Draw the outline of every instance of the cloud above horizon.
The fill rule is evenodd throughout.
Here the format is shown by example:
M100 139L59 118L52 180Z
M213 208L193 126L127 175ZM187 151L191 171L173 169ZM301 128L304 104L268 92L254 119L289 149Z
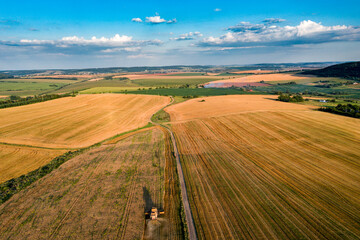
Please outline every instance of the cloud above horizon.
M263 22L267 24L254 24L247 22L241 22L237 25L227 28L228 32L225 34L218 37L214 37L212 36L205 38L197 44L197 46L206 47L238 47L261 46L286 46L302 44L315 44L339 41L360 41L360 26L354 26L339 25L331 26L325 26L319 23L309 20L302 21L299 25L293 26L279 26L274 23L280 23L285 21L282 19L265 19Z
M98 38L94 36L93 38L87 39L83 37L73 36L64 37L58 40L49 40L27 39L22 39L19 41L0 41L0 45L27 48L39 51L62 52L66 52L74 54L85 52L95 52L110 53L122 51L129 52L138 51L142 47L150 45L160 45L164 43L160 40L156 39L152 40L134 40L131 36L115 34L114 36L109 38L103 37Z
M191 32L179 35L179 37L175 38L170 38L170 40L181 41L191 40L195 40L196 38L201 37L204 35L197 31L195 32Z
M160 17L157 13L155 16L145 17L145 22L145 23L156 24L166 23L169 24L176 23L177 21L177 19L176 18L168 20L165 19ZM131 22L142 23L144 22L141 18L132 18Z
M132 20L130 21L135 22L142 23L143 22L141 18L132 18Z

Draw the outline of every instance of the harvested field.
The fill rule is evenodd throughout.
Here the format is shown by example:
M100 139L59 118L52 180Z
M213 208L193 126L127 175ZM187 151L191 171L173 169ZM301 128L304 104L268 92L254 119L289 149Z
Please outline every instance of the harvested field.
M262 74L276 72L273 70L243 70L245 71L240 71L232 72L230 73L241 74L247 73L258 74Z
M276 101L277 96L269 95L234 95L230 96L220 96L192 99L180 104L177 104L166 108L165 111L169 113L171 117L171 121L182 121L196 118L211 117L238 113L262 111L302 111L315 108L314 107L295 104ZM206 100L203 102L200 100Z
M360 239L360 132L359 128L360 120L314 111L251 111L253 112L200 119L172 124L178 143L191 207L199 239ZM186 119L197 115L209 116L199 109L200 114L174 115L176 119ZM175 106L187 105L190 101ZM260 104L256 109L262 109ZM238 105L233 104L234 109Z
M164 138L164 133L156 128L124 139L115 144L101 146L88 151L68 161L52 172L17 194L0 206L0 239L28 239L120 239L139 239L143 236L145 223L144 214L149 207L155 206L166 210L164 221L168 223L161 233L165 238L169 236L173 239L180 239L182 233L179 212L173 212L167 204L173 204L174 201L165 196L177 197L168 191L174 190L176 181L167 176L168 182L164 178L165 174L173 174L165 171L165 162L171 163L165 150L168 146L168 137ZM172 170L173 165L167 165L166 170ZM164 204L164 199L168 202ZM171 228L167 227L171 224Z
M254 87L263 86L261 87L271 86L270 84L254 82L253 83L245 82L215 82L207 84L203 87L208 88L222 88L239 87Z
M187 74L175 75L172 73L168 73L170 74L132 74L116 76L112 77L114 78L121 78L125 77L128 78L132 80L143 79L189 79L187 78L194 79L202 79L206 78L213 79L219 79L219 76L211 76L201 75Z
M267 82L276 81L291 81L298 80L307 79L308 77L297 76L289 74L281 74L279 73L275 74L265 74L251 75L243 77L231 77L227 79L209 82L212 83L216 83L223 82L221 83L232 82L243 82L241 83L247 82L251 83L252 82L258 82L263 81Z
M170 97L109 94L103 94L99 95L82 95L75 97L70 97L29 105L4 109L0 109L0 142L12 143L57 148L76 148L88 146L120 133L141 127L147 124L149 119L152 114L170 102Z
M34 148L30 147L6 145L0 144L0 183L1 183L10 179L15 178L34 170L46 164L50 161L55 157L64 153L67 150L57 150Z

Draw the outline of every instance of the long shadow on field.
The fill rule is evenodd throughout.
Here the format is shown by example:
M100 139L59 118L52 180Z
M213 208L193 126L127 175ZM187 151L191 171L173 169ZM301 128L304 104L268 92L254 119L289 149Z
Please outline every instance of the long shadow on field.
M145 203L145 207L144 211L147 212L149 212L154 205L154 203L151 197L149 190L145 187L143 187L143 199Z

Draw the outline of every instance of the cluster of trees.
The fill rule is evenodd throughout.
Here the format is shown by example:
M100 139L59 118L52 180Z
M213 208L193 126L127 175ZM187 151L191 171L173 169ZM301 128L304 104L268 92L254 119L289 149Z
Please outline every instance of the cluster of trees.
M329 88L338 87L344 85L350 85L354 83L353 81L348 81L344 83L333 83L321 84L315 85L315 87L324 88Z
M297 94L297 95L286 94L280 93L279 97L278 95L278 99L279 101L288 102L303 102L304 100L304 98L300 95Z
M350 104L339 104L335 107L324 107L319 109L322 111L338 114L352 117L359 118L360 118L360 108L358 105Z
M297 83L293 81L289 82L283 83L277 83L277 85L296 85Z
M185 99L198 98L200 96L196 95L186 95L188 96L183 96L184 100Z
M9 79L14 78L14 76L7 74L3 73L0 73L0 79Z
M30 104L40 102L51 100L64 97L75 96L75 93L71 93L73 94L64 94L60 95L58 94L42 95L31 97L33 96L23 97L13 95L12 94L8 100L6 100L0 101L0 108L5 108L18 106Z

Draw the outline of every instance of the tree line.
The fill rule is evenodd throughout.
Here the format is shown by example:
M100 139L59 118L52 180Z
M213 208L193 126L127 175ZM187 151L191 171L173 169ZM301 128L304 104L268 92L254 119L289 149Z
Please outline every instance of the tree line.
M278 99L279 101L288 102L303 102L304 100L304 99L301 95L297 94L292 96L291 94L286 94L280 93L279 97L278 95Z
M346 116L357 118L360 118L360 108L358 105L350 104L339 104L335 107L331 107L333 106L327 107L323 107L319 109L321 111L333 113Z
M42 102L55 99L60 98L72 96L75 96L75 93L70 94L68 93L66 94L52 94L46 95L48 94L42 95L37 95L33 96L23 97L12 95L10 96L8 100L6 100L0 101L0 108L5 108L18 106L30 104L40 102Z

